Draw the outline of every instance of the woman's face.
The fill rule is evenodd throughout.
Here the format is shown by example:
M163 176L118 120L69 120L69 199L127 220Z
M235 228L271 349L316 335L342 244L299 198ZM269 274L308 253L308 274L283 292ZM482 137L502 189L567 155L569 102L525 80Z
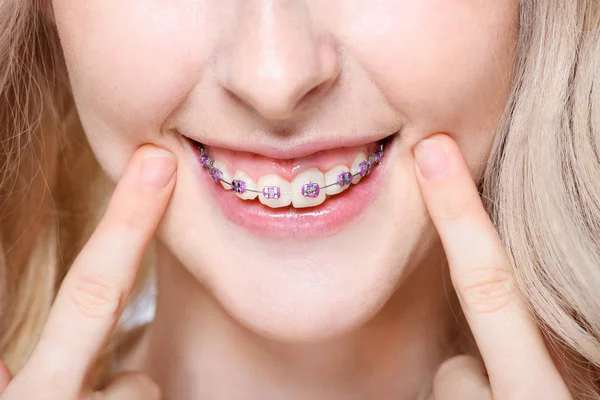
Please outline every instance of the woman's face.
M373 315L388 300L398 284L431 249L435 235L416 183L411 149L417 141L435 132L446 132L457 141L475 177L481 173L490 149L495 126L507 100L518 27L518 0L286 0L181 0L175 1L53 0L54 16L63 47L77 108L95 155L111 178L117 180L134 150L143 143L154 143L175 153L179 161L176 189L157 236L180 263L210 290L230 314L250 328L283 339L318 337L355 326ZM385 148L383 162L357 185L328 187L347 190L335 195L323 188L318 198L302 196L303 182L331 183L343 171L357 172L355 157L376 151L378 140L395 134ZM263 186L280 186L281 198L244 200L214 180L200 164L198 151L189 139L202 142L229 183L233 175L260 192Z

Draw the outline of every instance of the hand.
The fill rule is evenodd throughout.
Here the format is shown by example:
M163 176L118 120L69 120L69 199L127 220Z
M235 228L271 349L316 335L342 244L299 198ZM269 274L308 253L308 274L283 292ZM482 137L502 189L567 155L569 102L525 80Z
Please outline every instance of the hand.
M148 378L138 373L123 373L102 393L93 393L85 384L89 370L119 319L131 290L142 258L167 205L175 184L176 168L175 158L170 153L151 145L144 145L134 154L117 186L104 216L93 234L73 264L58 293L39 341L27 363L12 380L5 367L0 368L0 400L71 400L88 399L100 397L107 400L126 399L152 400L160 397L158 387Z
M463 355L452 358L443 363L436 374L433 386L433 400L476 400L485 399L506 400L535 399L572 399L565 383L554 364L544 343L540 330L519 296L510 269L509 260L495 228L484 208L475 185L458 147L447 135L437 134L430 138L435 139L415 147L416 173L423 197L433 222L439 234L448 260L451 278L467 320L482 356L485 366L472 357Z

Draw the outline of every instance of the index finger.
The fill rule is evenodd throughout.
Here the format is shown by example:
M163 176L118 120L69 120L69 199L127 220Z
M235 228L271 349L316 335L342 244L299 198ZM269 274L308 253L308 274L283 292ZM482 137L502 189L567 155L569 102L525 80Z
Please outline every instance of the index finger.
M38 344L25 368L35 371L38 382L48 376L59 377L59 381L50 382L54 386L60 386L62 394L78 392L88 371L118 320L134 283L138 268L149 243L166 207L174 186L176 165L175 157L167 151L151 145L146 145L134 153L117 185L103 218L85 246L74 262L59 291Z
M476 187L458 147L447 135L437 134L415 148L415 158L419 160L416 172L423 197L434 224L440 236L449 264L451 279L486 366L495 398L519 398L516 393L522 394L533 388L536 395L542 392L552 393L552 397L539 398L570 398L563 380L553 363L536 322L519 296L510 268L509 260L500 238L482 204Z

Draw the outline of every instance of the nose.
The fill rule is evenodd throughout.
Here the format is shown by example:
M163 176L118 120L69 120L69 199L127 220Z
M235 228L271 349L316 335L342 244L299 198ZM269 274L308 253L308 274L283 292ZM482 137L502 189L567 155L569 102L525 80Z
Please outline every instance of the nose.
M288 119L301 109L325 95L339 74L339 59L336 47L331 38L316 30L303 1L288 0L284 1L261 0L240 2L234 22L235 26L228 42L217 58L216 68L219 84L231 94L266 118L276 120Z

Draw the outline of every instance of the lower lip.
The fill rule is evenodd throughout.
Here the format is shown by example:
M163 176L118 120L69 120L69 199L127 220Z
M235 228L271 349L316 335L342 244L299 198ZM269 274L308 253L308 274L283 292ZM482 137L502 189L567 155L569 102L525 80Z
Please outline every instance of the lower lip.
M296 209L289 207L279 209L267 207L257 200L243 200L239 198L231 191L225 190L220 183L215 182L201 165L199 159L199 152L196 146L186 139L186 147L190 147L194 155L192 165L199 178L200 182L207 185L215 199L223 215L232 222L250 231L255 234L272 238L296 238L332 235L348 224L355 220L380 193L381 187L380 182L387 166L386 159L358 184L352 186L343 192L327 199L320 206L301 209ZM389 158L389 142L386 149Z

